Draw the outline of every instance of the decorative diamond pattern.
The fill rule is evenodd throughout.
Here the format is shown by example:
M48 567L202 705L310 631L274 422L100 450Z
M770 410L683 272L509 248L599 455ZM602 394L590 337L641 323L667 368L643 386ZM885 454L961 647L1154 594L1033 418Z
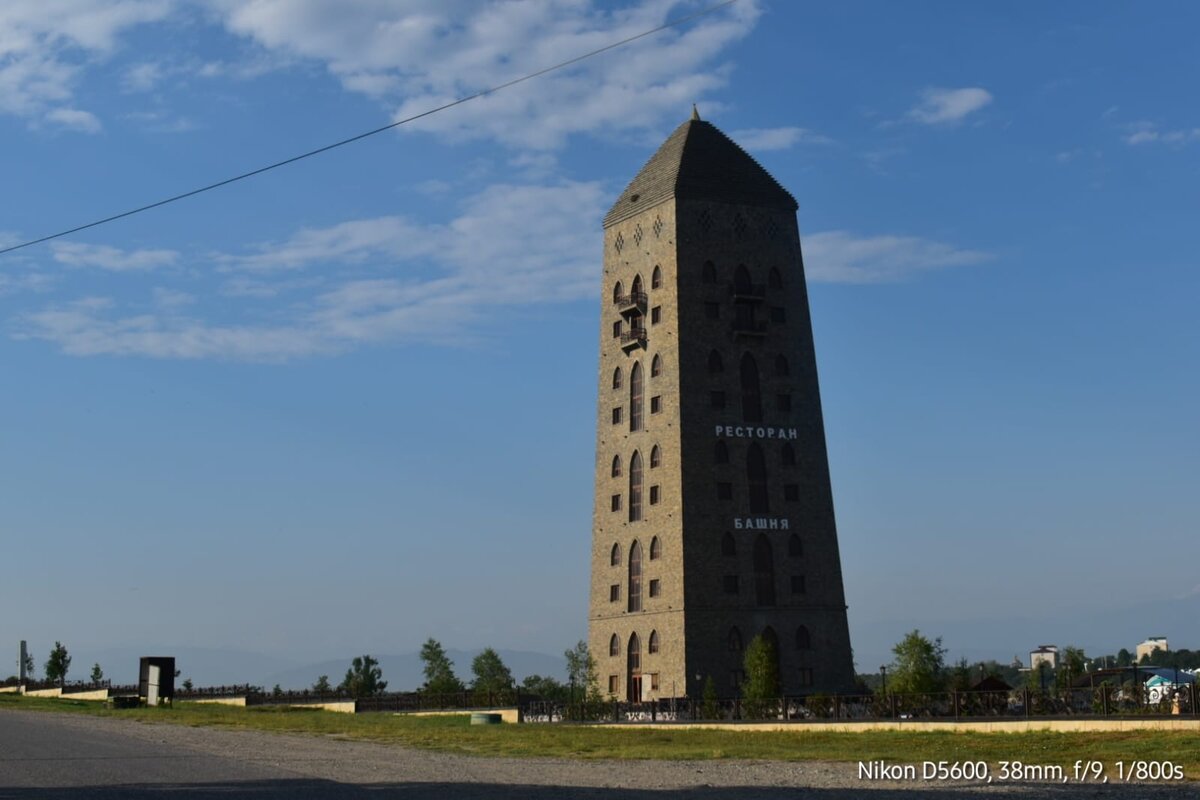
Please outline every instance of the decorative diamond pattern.
M640 245L642 241L643 237L643 230L640 224L636 224L633 236L636 245Z
M701 211L697 219L699 227L703 233L710 233L712 228L713 222L711 215L707 209Z
M653 231L656 238L660 237L664 225L661 219L661 217L656 215L655 220L653 224Z
M614 247L619 254L623 249L625 243L622 232L621 234L619 231L614 242Z

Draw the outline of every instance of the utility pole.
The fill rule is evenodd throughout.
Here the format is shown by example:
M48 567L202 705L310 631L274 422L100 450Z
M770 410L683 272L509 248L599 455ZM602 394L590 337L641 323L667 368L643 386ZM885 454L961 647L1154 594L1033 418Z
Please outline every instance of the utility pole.
M19 650L19 682L21 686L25 685L27 678L26 666L27 662L27 644L25 640L21 640Z

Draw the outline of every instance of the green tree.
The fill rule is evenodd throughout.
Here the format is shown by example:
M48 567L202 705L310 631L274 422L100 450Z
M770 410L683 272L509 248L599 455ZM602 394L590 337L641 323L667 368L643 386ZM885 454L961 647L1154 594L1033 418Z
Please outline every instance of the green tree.
M719 718L720 711L718 701L718 696L715 682L712 676L708 675L704 684L702 696L702 704L701 709L704 720L714 720Z
M1079 647L1067 646L1060 652L1058 667L1055 674L1055 689L1061 692L1071 687L1079 677L1083 675L1087 658L1085 652Z
M35 673L35 659L30 651L26 651L24 670L27 678L32 680Z
M449 658L441 644L430 637L423 645L420 652L420 657L424 664L423 670L426 681L423 690L431 694L450 694L464 691L465 687L453 672L453 663Z
M591 655L586 641L580 639L574 647L564 652L569 682L581 690L585 699L590 702L599 702L602 698L600 691L595 659Z
M746 677L742 685L743 710L747 717L756 718L769 715L779 696L779 683L777 655L773 643L759 634L753 638L747 647L744 657L744 669Z
M1133 664L1134 658L1133 654L1126 648L1121 648L1117 654L1116 659L1116 666L1121 667L1131 666Z
M471 687L476 693L494 693L503 691L511 688L514 682L511 672L494 649L487 647L472 660L472 672L474 676Z
M892 648L895 657L888 671L888 690L895 693L927 693L941 691L945 685L944 660L946 652L940 637L933 640L921 635L919 630L914 629Z
M272 690L272 696L277 697L282 696L284 692L280 684L276 683Z
M100 665L98 663L94 663L90 677L93 684L98 684L104 679L104 675Z
M966 658L962 657L950 669L947 678L946 688L953 691L964 691L970 688L972 681L972 671Z
M345 690L354 698L361 698L368 697L383 693L388 683L382 680L382 672L376 659L369 655L354 658L339 688Z
M569 692L569 687L565 686L553 677L546 677L534 674L525 677L521 685L522 691L531 695L535 695L543 700L559 702L570 701Z
M194 684L191 678L186 678L182 683L182 687L184 691L189 692L193 691L194 687Z
M71 659L65 646L56 641L45 666L45 676L48 681L58 681L61 687L64 683L69 670Z
M328 675L320 675L311 690L317 694L328 694L333 692L333 688L329 681Z

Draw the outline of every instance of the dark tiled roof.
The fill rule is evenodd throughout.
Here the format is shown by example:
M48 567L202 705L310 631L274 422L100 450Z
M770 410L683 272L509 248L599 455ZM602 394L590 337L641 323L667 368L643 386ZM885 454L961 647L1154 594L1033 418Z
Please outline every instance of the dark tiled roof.
M604 219L606 227L655 205L672 196L782 208L795 212L798 206L794 198L752 157L713 125L694 116L674 131L626 188Z

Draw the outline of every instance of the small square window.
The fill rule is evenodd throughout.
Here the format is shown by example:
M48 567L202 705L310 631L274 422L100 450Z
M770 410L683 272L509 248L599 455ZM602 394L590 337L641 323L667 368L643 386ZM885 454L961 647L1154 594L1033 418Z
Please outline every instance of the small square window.
M649 502L652 506L658 504L660 500L660 488L657 484L650 487L649 494Z
M791 590L792 594L805 594L806 590L805 577L802 575L793 575L791 578Z
M652 396L650 403L650 410L652 414L656 414L661 412L661 396Z
M726 482L717 482L717 495L719 499L726 500L732 499L732 483Z
M735 690L741 687L744 681L745 673L741 670L732 670L730 673L730 679L731 685Z
M719 304L714 302L705 302L705 316L709 319L719 319L720 314L719 309Z
M726 594L731 594L736 595L739 591L739 580L737 575L727 575L723 577L723 589Z
M619 511L621 508L621 494L615 494L611 496L611 511Z
M659 690L660 686L660 682L659 673L650 673L650 686L651 690Z
M619 602L620 598L620 584L614 584L610 586L610 602Z
M773 306L770 310L770 318L772 322L778 323L782 323L786 322L786 311L784 307Z
M810 686L814 685L814 677L812 668L799 668L799 684L802 686Z
M661 306L656 306L651 309L651 325L659 324L661 321Z
M789 501L794 501L798 500L798 484L786 484L784 487L785 499Z
M713 409L725 409L725 393L722 391L712 391L710 394L710 404Z
M620 338L622 331L622 322L618 320L613 323L613 338Z
M790 412L792 407L792 399L790 393L782 393L777 395L777 410L784 412Z
M622 407L616 407L612 409L612 424L619 424L622 419Z
M660 580L658 579L651 579L649 583L649 597L659 597L661 592Z
M619 691L619 675L610 675L608 679L608 690L610 695L617 695Z

